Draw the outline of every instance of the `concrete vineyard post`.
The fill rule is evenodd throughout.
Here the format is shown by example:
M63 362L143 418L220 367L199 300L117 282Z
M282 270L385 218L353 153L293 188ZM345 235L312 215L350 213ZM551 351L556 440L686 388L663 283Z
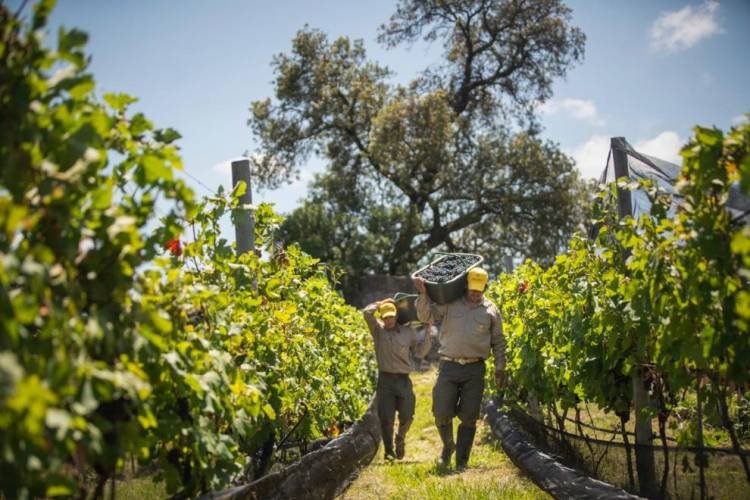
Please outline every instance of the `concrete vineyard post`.
M653 437L652 420L650 415L644 413L651 405L648 391L644 383L644 373L642 367L636 367L633 377L633 395L635 411L636 451L636 465L640 494L649 498L655 498L658 494L658 490L655 471L654 453L651 447ZM615 174L615 178L629 177L627 156L625 152L626 142L622 137L611 138L611 148ZM631 195L629 190L618 188L618 214L621 219L632 214Z
M252 204L250 165L248 159L234 161L231 163L232 171L232 184L234 189L240 181L246 182L246 192L239 198L243 208L241 215L236 218L235 227L236 232L237 254L239 256L254 249L254 221L251 208L249 208Z

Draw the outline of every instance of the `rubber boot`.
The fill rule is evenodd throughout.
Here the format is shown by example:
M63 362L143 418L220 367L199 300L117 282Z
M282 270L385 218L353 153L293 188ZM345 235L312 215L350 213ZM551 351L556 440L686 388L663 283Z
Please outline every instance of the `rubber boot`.
M395 440L395 453L397 459L403 459L405 455L405 437L411 425L413 420L411 419L399 423L399 428Z
M452 455L455 449L455 446L453 436L453 427L452 423L437 426L439 434L443 443L443 447L440 458L443 465L446 466L450 465Z
M456 450L456 469L465 469L467 466L474 438L476 430L476 427L469 427L462 424L458 427Z
M384 446L384 460L393 460L395 457L393 446L393 425L382 424L381 426L382 438Z

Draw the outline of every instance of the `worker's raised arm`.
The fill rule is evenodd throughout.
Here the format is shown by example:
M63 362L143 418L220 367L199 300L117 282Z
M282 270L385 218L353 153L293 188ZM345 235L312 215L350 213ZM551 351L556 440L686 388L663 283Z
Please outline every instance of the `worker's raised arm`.
M364 319L367 325L372 336L375 337L382 327L382 326L377 318L375 318L374 314L378 307L379 302L374 302L367 305L362 311Z
M415 287L419 294L418 298L414 301L418 319L423 323L433 323L442 320L445 314L446 306L441 306L433 303L427 294L425 283L423 278L417 277L413 279Z

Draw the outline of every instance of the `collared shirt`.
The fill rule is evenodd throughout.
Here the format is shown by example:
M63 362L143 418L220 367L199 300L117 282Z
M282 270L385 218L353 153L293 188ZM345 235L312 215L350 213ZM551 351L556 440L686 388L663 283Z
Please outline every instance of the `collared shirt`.
M391 373L411 373L414 369L410 355L412 349L416 357L423 357L428 353L431 346L431 338L428 331L424 339L420 342L416 332L409 326L396 324L393 330L386 329L383 322L374 317L374 313L377 309L377 303L372 303L364 308L363 315L374 341L376 356L380 371Z
M488 358L491 351L494 355L495 370L505 369L505 339L502 329L502 322L498 308L490 301L485 298L479 303L471 303L464 297L444 305L433 304L426 294L420 294L415 303L418 319L426 323L430 321L442 321L438 337L440 342L439 355L455 358Z

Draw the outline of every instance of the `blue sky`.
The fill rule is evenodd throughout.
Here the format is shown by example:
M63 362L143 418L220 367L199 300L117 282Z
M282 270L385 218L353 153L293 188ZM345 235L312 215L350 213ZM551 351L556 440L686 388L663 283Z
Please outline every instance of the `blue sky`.
M175 1L59 0L51 24L87 30L93 71L100 91L124 91L140 98L134 109L143 112L159 126L176 128L184 137L179 141L191 185L200 193L208 193L195 179L211 189L231 183L228 161L255 147L247 122L249 102L273 95L271 62L274 53L287 52L295 32L306 24L323 30L331 37L342 35L364 39L369 56L396 71L396 81L406 82L425 66L438 60L441 47L418 46L387 51L376 43L377 28L395 10L395 1L285 0L266 2L245 0ZM540 108L545 135L574 157L585 176L597 176L606 159L609 136L624 136L642 151L672 161L696 123L727 128L750 110L750 65L750 3L746 0L705 1L599 0L570 0L574 21L587 35L585 60L569 70L567 80L555 82L553 98ZM323 167L321 161L311 161L299 181L278 190L255 194L255 200L273 201L281 212L289 211L297 205L313 172Z

